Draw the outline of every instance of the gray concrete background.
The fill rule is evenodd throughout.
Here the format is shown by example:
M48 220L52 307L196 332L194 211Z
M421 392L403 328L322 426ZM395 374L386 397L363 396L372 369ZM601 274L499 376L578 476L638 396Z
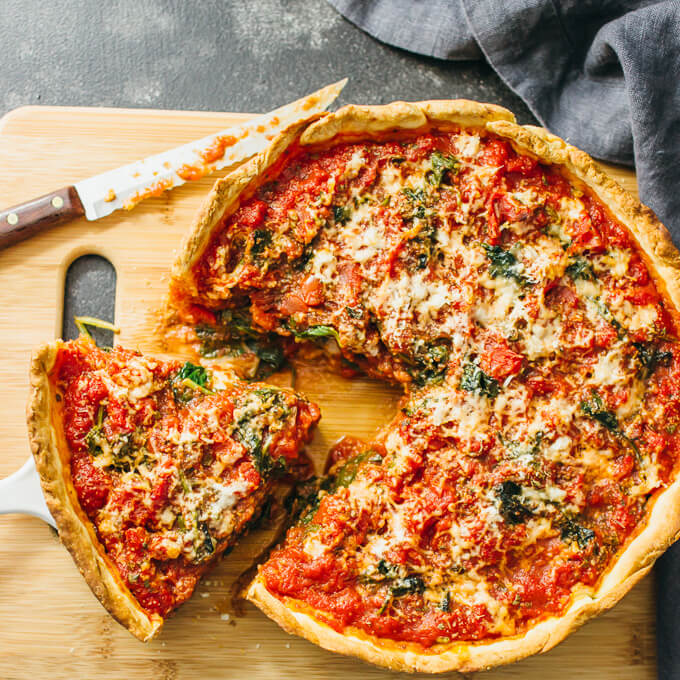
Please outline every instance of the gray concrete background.
M513 109L523 123L532 120L529 112L484 63L452 63L419 57L379 43L345 20L322 0L0 0L0 43L3 47L0 87L3 113L24 104L83 105L243 111L264 111L345 76L352 76L340 102L381 103L397 99L469 97L499 103Z
M0 72L0 114L26 104L100 106L264 112L345 76L351 79L337 103L384 103L397 99L409 99L466 97L501 104L513 110L521 122L535 122L529 111L484 62L448 62L425 58L381 44L344 19L322 0L0 0L0 43L3 47ZM115 278L99 258L89 256L75 263L67 280L63 336L70 337L75 331L71 316L87 314L112 320Z

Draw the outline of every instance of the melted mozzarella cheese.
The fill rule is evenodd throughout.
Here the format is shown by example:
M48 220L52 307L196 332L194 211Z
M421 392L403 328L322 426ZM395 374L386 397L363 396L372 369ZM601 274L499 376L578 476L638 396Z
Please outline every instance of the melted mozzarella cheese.
M619 346L613 348L606 353L599 355L597 361L593 367L593 372L592 381L597 385L611 385L628 381L631 377L631 371L624 368L624 359L622 353L622 348Z
M512 320L514 321L518 318L525 318L525 308L518 296L520 289L514 279L483 277L480 280L480 285L494 292L492 299L488 300L480 298L475 303L473 310L473 318L485 327L496 326L501 328L509 324L510 317L514 314Z
M617 278L622 278L626 276L631 256L631 251L619 248L610 248L606 253L597 255L593 257L592 262L593 268L596 273L606 273L611 274Z
M215 495L209 507L208 513L211 518L217 519L226 511L231 510L246 493L251 489L252 485L248 482L244 480L239 480L227 485L220 484L216 482L212 482L208 488L210 493Z
M565 252L553 238L542 237L533 245L528 245L521 248L519 255L526 273L531 280L540 283L560 278L564 273L567 262L567 257Z
M531 326L529 332L524 335L524 350L526 355L529 360L534 360L540 357L550 355L548 354L560 352L562 343L562 327L556 318L548 319L536 319Z
M330 283L335 279L337 271L337 261L335 256L329 249L317 249L314 253L311 263L311 271L321 282L326 284Z
M568 221L575 222L588 217L585 207L582 201L576 198L570 197L562 197L560 200L560 215L567 219Z
M642 329L652 329L658 317L658 313L656 307L652 305L633 307L629 301L625 301L624 313L630 314L628 329L632 331L636 331Z
M338 244L344 257L349 260L364 264L378 254L384 245L384 233L376 219L376 206L366 201L359 204L355 209L351 210L349 218L338 237Z
M398 195L403 185L403 181L400 167L391 164L387 164L382 171L380 179L380 183L386 194L390 196Z
M345 167L344 176L347 179L351 179L357 176L366 163L366 158L362 149L354 151L349 161Z
M443 389L429 396L427 404L428 411L427 418L429 422L441 429L442 433L467 439L472 439L483 435L488 429L488 422L493 409L488 398L473 392L462 392Z
M476 157L479 153L481 149L481 141L479 135L474 134L460 133L455 138L455 145L458 154L468 159Z

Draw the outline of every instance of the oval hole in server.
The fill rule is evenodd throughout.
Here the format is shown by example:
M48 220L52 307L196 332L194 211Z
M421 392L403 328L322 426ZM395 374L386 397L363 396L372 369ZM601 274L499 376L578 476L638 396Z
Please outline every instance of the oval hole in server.
M72 262L67 271L65 281L62 327L62 338L66 340L77 338L79 333L74 321L74 316L90 316L114 323L116 287L116 272L113 266L106 258L96 255L86 255L78 258ZM98 345L109 347L113 345L113 333L107 330L89 327L88 329Z

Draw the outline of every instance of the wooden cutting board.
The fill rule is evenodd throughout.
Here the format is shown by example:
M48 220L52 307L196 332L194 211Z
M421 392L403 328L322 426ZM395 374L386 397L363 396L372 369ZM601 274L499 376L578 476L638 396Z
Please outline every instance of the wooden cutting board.
M159 678L164 680L235 677L255 680L275 677L294 680L332 677L381 678L396 675L326 651L285 633L249 604L240 618L231 608L231 585L251 562L258 549L257 536L251 536L209 574L190 601L167 624L158 639L143 645L113 621L92 595L54 532L35 518L16 516L0 516L0 679ZM0 442L0 478L19 468L29 454L24 421L29 353L32 347L59 334L65 272L70 263L81 254L97 253L110 259L117 271L116 322L123 329L116 342L145 351L158 350L152 334L153 312L160 305L174 251L215 177L180 187L162 197L147 200L128 213L117 213L95 223L81 220L0 252ZM45 107L26 107L12 112L0 121L0 207L9 206L114 167L202 136L248 118L245 114ZM521 678L638 679L655 677L654 609L652 579L647 578L610 612L593 621L549 653L489 673L484 678ZM301 373L296 386L322 405L323 421L311 448L317 461L321 461L330 444L343 434L369 436L394 413L398 394L370 380L347 381L331 376L318 376ZM629 171L611 170L630 191L636 191L635 177Z

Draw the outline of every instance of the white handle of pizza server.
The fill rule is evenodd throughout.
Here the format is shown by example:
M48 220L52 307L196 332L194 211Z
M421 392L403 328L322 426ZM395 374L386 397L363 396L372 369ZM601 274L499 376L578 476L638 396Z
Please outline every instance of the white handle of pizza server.
M30 457L20 469L6 478L0 480L0 514L10 514L14 513L31 515L39 518L56 528L55 522L48 509L43 496L38 473L36 469L33 457Z

